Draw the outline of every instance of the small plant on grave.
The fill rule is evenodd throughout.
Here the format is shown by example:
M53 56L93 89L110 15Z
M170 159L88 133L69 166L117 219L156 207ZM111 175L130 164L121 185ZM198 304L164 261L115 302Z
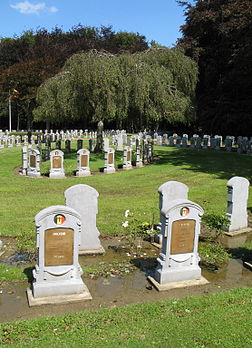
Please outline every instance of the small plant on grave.
M142 214L138 212L134 212L129 210L125 210L124 216L126 220L122 222L122 226L124 230L124 235L126 231L126 234L128 239L129 239L132 243L135 238L140 237L146 240L150 239L155 233L154 229L153 228L153 218L151 222L147 221L147 217L145 213ZM143 214L145 218L146 216L146 221L141 221Z
M224 227L228 227L230 223L229 219L224 215L222 215L211 213L213 214L205 214L202 219L203 222L205 227L209 230L219 230L223 228Z
M199 245L199 254L201 259L200 263L205 266L209 269L216 270L222 265L228 262L230 256L228 253L219 243L210 240L208 241L200 242Z
M22 253L27 254L28 258L31 259L35 257L36 253L36 249L34 237L34 231L32 230L28 231L22 231L17 234L17 249L18 253Z

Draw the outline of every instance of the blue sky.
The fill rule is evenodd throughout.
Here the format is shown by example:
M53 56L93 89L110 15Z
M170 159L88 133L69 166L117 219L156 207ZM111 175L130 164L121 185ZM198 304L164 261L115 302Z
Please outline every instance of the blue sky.
M179 29L184 22L183 9L177 5L175 0L74 0L0 0L0 37L12 37L15 35L20 36L23 31L31 29L45 28L49 31L56 26L65 31L80 23L85 26L94 26L96 27L112 25L115 31L120 31L137 32L142 35L145 35L148 41L154 40L163 45L170 47L176 43L177 38L181 36Z

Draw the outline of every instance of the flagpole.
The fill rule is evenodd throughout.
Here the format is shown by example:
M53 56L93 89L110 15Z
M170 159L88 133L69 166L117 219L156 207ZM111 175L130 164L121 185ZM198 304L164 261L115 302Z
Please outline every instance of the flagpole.
M10 133L12 129L12 125L11 120L12 116L11 101L11 94L9 90L9 131Z

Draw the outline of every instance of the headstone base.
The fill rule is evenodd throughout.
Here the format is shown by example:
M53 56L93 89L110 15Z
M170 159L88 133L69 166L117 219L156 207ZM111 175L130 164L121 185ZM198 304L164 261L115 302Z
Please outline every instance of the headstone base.
M136 168L140 168L144 167L143 163L141 162L137 163L136 164Z
M90 170L79 170L77 171L76 172L76 176L79 177L90 176L91 174Z
M197 265L193 266L181 267L174 267L166 269L157 269L154 277L156 281L160 284L168 284L174 282L186 281L193 280L199 280L201 277L201 268Z
M48 304L57 304L74 302L81 301L91 300L93 298L92 297L88 289L84 283L84 289L82 293L76 294L69 294L65 295L51 296L34 298L32 291L29 287L27 290L27 293L28 303L30 307L34 306L38 306Z
M82 280L81 278L79 279L68 279L53 281L48 280L44 281L34 281L32 284L32 291L34 298L46 297L57 296L73 295L82 293L84 291L85 285Z
M63 173L50 173L49 176L49 178L53 178L58 179L65 178L65 174Z
M201 276L201 278L197 280L187 280L176 282L172 282L164 284L159 284L153 277L149 276L147 278L155 288L159 291L166 291L177 288L182 288L194 286L205 285L209 283L209 281L205 278Z
M237 236L241 234L252 232L252 228L243 228L245 229L241 229L234 231L225 231L224 234L228 236L235 237L233 236Z
M123 165L123 170L131 170L132 169L132 165Z
M37 178L41 176L40 173L29 172L28 171L26 175L30 177L34 177Z
M101 255L105 254L105 250L102 246L98 249L88 250L79 250L78 254L81 255Z
M116 172L115 168L104 168L104 173L106 174L110 174Z

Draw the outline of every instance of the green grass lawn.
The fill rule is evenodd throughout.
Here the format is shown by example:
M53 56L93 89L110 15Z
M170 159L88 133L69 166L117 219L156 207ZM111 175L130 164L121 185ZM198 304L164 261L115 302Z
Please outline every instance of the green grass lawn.
M122 171L108 175L100 174L84 178L79 178L72 176L65 179L50 179L46 177L38 179L24 177L15 175L13 169L21 164L21 148L0 149L0 231L3 236L16 236L21 232L25 233L34 231L34 216L41 210L51 205L64 204L64 190L73 185L83 183L94 187L99 193L99 212L97 218L97 225L102 235L124 233L122 225L125 210L129 209L138 216L139 222L151 222L154 213L154 220L158 223L159 215L159 199L157 191L159 186L170 179L185 183L189 188L189 198L202 206L206 213L224 214L226 209L226 183L234 175L243 176L250 180L252 172L252 156L206 150L169 148L170 147L156 147L155 152L159 157L155 164L129 171ZM76 168L76 155L72 153L66 156L65 165L66 174L71 175ZM91 154L90 166L92 171L97 171L104 163L102 156ZM42 172L47 174L50 162L42 163ZM118 153L117 158L117 165L122 162L122 153ZM252 210L252 195L249 196L248 208Z
M99 193L99 212L97 218L98 227L102 235L112 235L130 233L131 227L124 229L122 225L125 210L129 209L139 223L152 222L153 216L156 223L159 219L159 200L157 188L166 181L173 180L185 183L189 188L189 199L201 205L207 214L224 214L226 209L226 183L233 176L243 176L250 180L252 172L252 157L245 155L207 150L168 148L170 147L155 147L155 154L159 156L155 164L129 171L120 171L112 175L98 174L84 178L77 178L72 176L76 166L76 157L74 153L66 155L65 162L66 173L71 176L65 179L30 178L14 175L14 169L21 164L21 148L0 149L0 235L18 237L22 239L27 236L35 241L34 217L40 210L52 205L64 204L64 190L73 185L83 183L94 187ZM94 312L89 311L56 318L49 317L11 323L0 324L0 344L7 343L22 347L104 347L179 347L252 347L251 331L252 327L251 314L252 289L236 289L228 292L148 304L142 304L120 308L105 309ZM0 273L3 280L27 279L20 269L1 265ZM97 171L104 165L103 156L91 154L91 171ZM49 169L49 163L42 163L42 173L47 174ZM122 163L122 153L118 153L116 157L117 165ZM247 208L252 209L251 189Z
M245 288L196 297L189 297L182 299L172 299L165 301L153 303L132 305L125 307L110 308L97 311L89 311L73 314L69 314L59 317L48 317L9 323L0 324L0 344L8 344L17 347L135 347L166 347L179 348L183 347L198 348L213 348L217 347L224 348L248 348L252 346L252 338L251 334L252 326L251 314L252 308L252 289Z

